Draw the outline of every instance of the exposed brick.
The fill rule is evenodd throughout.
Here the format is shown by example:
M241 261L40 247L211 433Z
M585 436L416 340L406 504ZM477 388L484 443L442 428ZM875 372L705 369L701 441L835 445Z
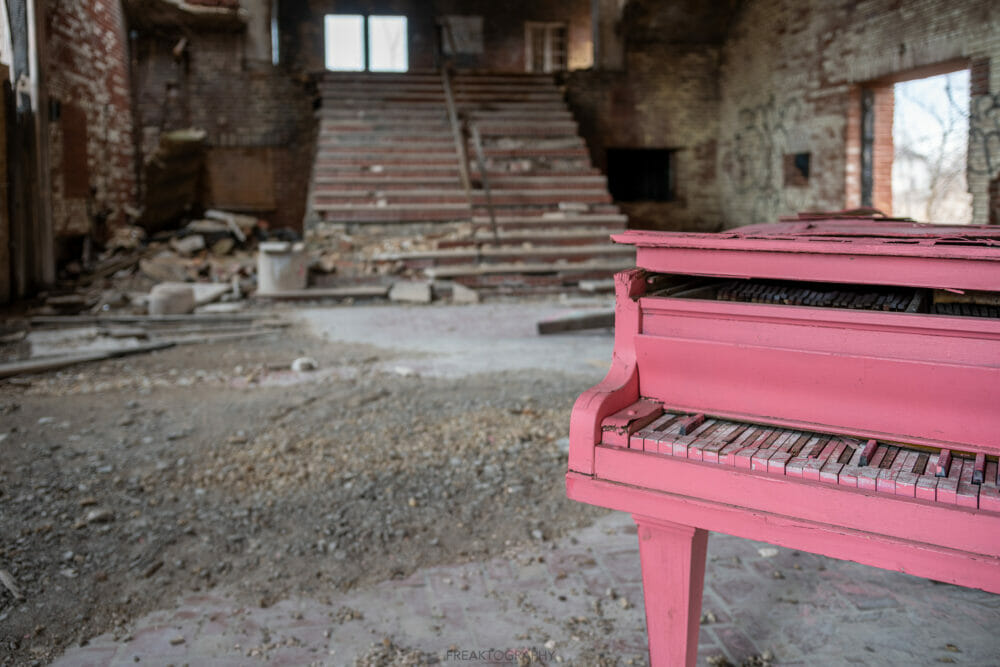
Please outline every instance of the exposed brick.
M49 131L53 218L56 236L62 237L86 234L91 228L90 215L106 211L110 226L125 221L125 206L134 203L135 193L132 111L129 95L128 55L125 22L119 0L63 0L58 3L49 3L46 38L48 95L57 107L61 105L70 122L50 122Z
M203 203L208 206L223 205L230 209L245 210L268 220L273 226L300 229L304 218L314 139L314 121L312 117L312 97L309 84L284 68L265 63L247 63L242 56L243 34L201 29L184 33L188 40L184 55L179 60L172 54L183 33L141 33L136 43L138 120L142 137L141 154L145 158L155 151L161 131L195 127L206 131L209 152L240 148L268 157L272 166L274 205L261 210L259 193L248 192L243 208L229 195L225 201L213 201L209 190ZM236 182L253 182L235 175Z

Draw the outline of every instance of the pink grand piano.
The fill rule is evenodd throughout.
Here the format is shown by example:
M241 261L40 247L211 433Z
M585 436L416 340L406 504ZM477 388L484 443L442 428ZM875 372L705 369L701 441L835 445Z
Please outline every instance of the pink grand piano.
M997 457L1000 452L1000 228L921 225L905 221L803 216L795 220L710 234L629 231L613 238L637 246L637 269L616 275L615 353L607 378L578 399L572 413L567 494L572 499L632 513L638 529L651 660L654 665L695 665L708 529L1000 593L1000 492Z

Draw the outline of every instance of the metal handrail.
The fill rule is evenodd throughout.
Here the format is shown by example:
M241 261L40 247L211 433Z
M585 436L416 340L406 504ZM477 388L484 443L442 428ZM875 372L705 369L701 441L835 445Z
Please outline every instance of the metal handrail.
M474 123L470 123L474 149L481 178L481 183L483 187L487 209L489 215L494 241L499 245L499 236L497 222L494 209L484 153L478 126Z
M460 163L460 178L465 189L471 212L475 211L475 201L473 195L472 181L469 172L467 148L465 137L468 133L472 138L480 176L480 183L484 192L487 209L495 242L499 243L499 236L495 212L480 133L476 124L458 113L454 97L451 79L450 58L444 53L443 42L446 37L451 47L452 54L456 51L450 23L443 23L438 42L438 62L440 67L448 115Z

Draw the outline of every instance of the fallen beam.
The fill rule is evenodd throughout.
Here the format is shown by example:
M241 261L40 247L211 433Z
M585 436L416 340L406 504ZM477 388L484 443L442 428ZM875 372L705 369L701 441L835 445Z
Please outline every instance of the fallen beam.
M267 293L256 293L254 297L280 300L308 299L313 298L372 298L387 297L389 290L389 286L358 286L356 287L321 288L312 288L301 290L291 290Z
M552 317L537 322L538 334L543 335L593 329L612 328L614 324L614 309L593 311L574 313Z

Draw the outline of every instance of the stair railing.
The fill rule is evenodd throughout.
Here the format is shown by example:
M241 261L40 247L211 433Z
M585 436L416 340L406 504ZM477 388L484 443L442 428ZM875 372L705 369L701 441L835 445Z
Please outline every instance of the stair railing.
M499 235L481 138L478 128L475 123L459 114L455 102L451 78L451 59L444 53L443 42L447 39L452 53L456 53L455 42L450 23L446 21L441 24L441 30L439 34L437 58L440 70L449 120L460 164L460 178L466 193L471 212L475 212L475 201L469 169L466 136L471 135L488 213L495 242L499 243Z
M478 167L484 192L486 204L495 243L499 244L499 238L498 227L491 192L485 157L480 134L478 127L474 122L470 122L471 134Z

